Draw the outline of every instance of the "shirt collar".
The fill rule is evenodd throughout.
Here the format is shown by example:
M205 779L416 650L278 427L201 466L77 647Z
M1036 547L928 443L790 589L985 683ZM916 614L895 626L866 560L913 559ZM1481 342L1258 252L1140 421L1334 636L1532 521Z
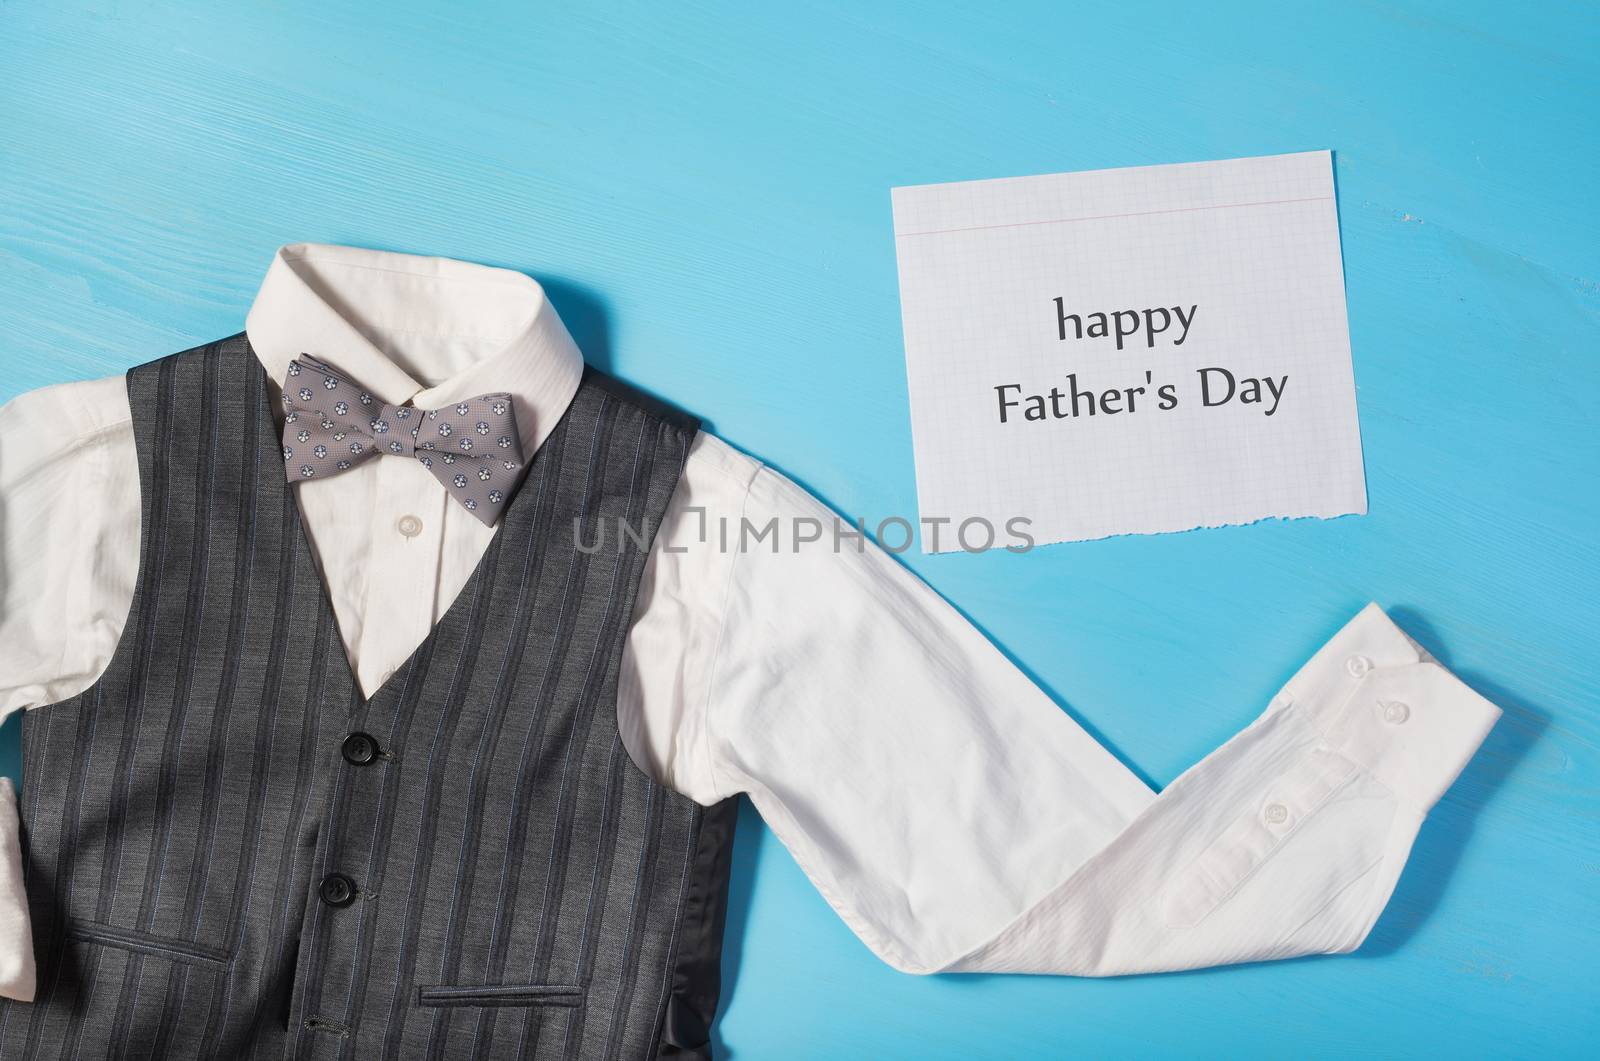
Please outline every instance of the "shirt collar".
M584 368L581 354L538 283L519 272L448 259L319 244L293 244L278 249L247 317L246 333L271 382L280 384L292 359L305 352L335 367L385 402L436 409L487 392L511 393L524 453L534 453L553 429L576 393Z

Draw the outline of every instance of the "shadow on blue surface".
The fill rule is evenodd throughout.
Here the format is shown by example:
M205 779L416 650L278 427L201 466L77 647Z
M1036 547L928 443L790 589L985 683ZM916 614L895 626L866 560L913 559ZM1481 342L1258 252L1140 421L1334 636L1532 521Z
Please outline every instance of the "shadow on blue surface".
M22 785L21 727L22 711L11 714L0 727L0 776L13 778L20 793Z

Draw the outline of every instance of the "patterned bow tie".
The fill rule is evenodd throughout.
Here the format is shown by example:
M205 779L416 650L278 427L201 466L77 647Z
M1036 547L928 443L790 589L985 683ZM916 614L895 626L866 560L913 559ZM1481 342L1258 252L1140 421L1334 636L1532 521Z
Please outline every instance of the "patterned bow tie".
M509 393L482 395L443 409L429 410L383 403L324 363L304 354L290 362L284 386L283 451L288 481L323 478L339 474L374 456L392 455L416 459L444 485L451 496L486 525L492 525L502 511L522 466L523 457Z

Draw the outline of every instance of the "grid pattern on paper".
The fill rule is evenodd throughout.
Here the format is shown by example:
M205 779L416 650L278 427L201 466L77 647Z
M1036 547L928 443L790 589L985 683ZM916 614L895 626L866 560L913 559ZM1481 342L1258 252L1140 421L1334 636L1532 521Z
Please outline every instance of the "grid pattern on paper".
M1270 516L1331 516L1365 511L1365 493L1329 152L895 189L894 210L920 506L924 517L1007 519L1025 515L1040 543L1248 522ZM1074 314L1194 306L1187 337L1176 322L1150 346L1142 330L1118 350L1113 339L1059 338L1056 297ZM1017 407L1000 423L998 386L1013 398L1068 389L1070 375L1082 391L1145 387L1131 411L1023 420ZM1222 383L1221 368L1240 380L1283 380L1280 399L1269 417L1273 399L1203 405L1199 380ZM1157 409L1157 387L1173 385L1178 407Z

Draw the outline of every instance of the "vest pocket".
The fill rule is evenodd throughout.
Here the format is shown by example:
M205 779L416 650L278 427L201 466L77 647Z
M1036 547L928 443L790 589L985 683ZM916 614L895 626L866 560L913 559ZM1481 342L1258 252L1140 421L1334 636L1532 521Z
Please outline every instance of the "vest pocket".
M228 964L232 960L229 952L201 945L191 941L165 937L96 922L73 920L67 923L66 938L163 958L172 961L203 965L220 966Z
M418 985L417 1000L419 1007L448 1007L575 1006L581 1003L584 992L581 987L570 985Z

